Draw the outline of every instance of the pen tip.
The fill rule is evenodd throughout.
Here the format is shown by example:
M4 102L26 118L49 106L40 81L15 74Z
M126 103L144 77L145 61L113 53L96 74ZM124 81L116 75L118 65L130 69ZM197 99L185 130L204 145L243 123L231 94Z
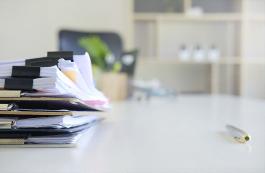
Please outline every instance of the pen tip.
M250 139L250 137L249 136L245 136L245 141L249 141Z

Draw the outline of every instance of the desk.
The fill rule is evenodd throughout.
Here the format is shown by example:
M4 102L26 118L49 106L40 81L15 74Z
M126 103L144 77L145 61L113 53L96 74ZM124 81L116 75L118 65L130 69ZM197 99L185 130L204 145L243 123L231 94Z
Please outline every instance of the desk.
M150 102L135 102L131 101L114 104L109 116L103 123L93 129L94 134L88 134L82 139L79 147L75 148L46 148L42 149L36 148L0 148L0 173L7 173L23 172L28 173L85 173L89 172L94 173L173 173L177 172L194 173L200 172L207 173L265 173L265 100L255 100L241 99L229 96L181 96L175 100L153 100ZM243 144L238 144L228 140L224 136L224 127L227 123L235 125L249 132L252 136L252 140L247 145Z

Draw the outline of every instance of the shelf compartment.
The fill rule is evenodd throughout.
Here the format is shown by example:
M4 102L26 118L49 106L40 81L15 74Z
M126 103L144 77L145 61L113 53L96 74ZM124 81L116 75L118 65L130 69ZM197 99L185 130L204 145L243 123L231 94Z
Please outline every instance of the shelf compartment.
M239 36L240 24L238 23L229 23L223 22L207 23L195 22L197 23L186 21L175 23L164 21L158 26L157 33L157 42L159 43L157 47L157 57L167 57L178 56L179 50L182 45L185 45L193 53L195 45L199 45L202 49L206 51L213 45L219 49L222 57L238 57L240 52L238 43L240 34Z
M187 15L183 14L167 13L168 14L162 13L135 13L134 16L134 20L137 21L179 21L221 21L239 21L243 18L242 17L241 15L236 13L232 14L219 13L213 14L205 14L197 16ZM260 16L259 19L262 19Z
M134 11L137 12L142 12L146 13L155 12L162 12L166 13L169 12L180 13L184 11L183 9L184 7L184 1L182 0L135 0L134 3Z
M241 11L241 5L242 1L240 0L192 0L192 7L198 7L202 8L204 13L240 13Z

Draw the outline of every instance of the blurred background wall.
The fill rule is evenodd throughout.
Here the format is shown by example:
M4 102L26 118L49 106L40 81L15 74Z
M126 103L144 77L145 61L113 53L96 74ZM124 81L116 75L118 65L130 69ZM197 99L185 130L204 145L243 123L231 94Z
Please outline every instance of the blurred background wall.
M132 29L131 22L128 18L131 12L129 9L130 1L125 0L66 0L0 0L0 19L1 23L0 34L0 59L7 58L12 58L42 56L49 50L58 50L58 39L57 35L60 29L64 28L77 30L114 31L120 34L124 41L126 47L131 47Z

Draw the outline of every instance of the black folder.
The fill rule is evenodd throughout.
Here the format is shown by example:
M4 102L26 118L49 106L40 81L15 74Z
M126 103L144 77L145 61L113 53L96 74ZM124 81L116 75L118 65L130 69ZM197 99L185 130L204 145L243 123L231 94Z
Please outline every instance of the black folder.
M26 66L30 66L45 67L53 66L58 64L58 60L61 58L68 60L74 61L73 60L73 52L71 51L56 51L52 52L49 52L47 53L47 57L43 57L37 58L27 59L26 62Z
M22 78L20 77L27 78L36 78L40 77L40 71L41 67L37 67L23 66L13 66L12 69L11 77Z
M33 82L34 78L14 78L10 77L12 78L6 78L4 84L4 89L9 90L22 90L31 91L35 90L33 88Z
M18 128L4 129L0 129L0 138L3 137L15 136L17 133L17 135L34 136L41 136L54 135L71 134L80 132L84 130L86 130L95 125L98 121L96 121L92 123L89 123L75 127L67 128Z
M21 109L34 109L34 108L50 110L58 110L67 108L67 110L72 111L98 111L100 110L90 106L89 106L81 100L76 98L71 98L53 97L20 97L16 98L0 98L0 104L11 104L9 103L15 104ZM3 111L0 111L0 114L2 114Z

